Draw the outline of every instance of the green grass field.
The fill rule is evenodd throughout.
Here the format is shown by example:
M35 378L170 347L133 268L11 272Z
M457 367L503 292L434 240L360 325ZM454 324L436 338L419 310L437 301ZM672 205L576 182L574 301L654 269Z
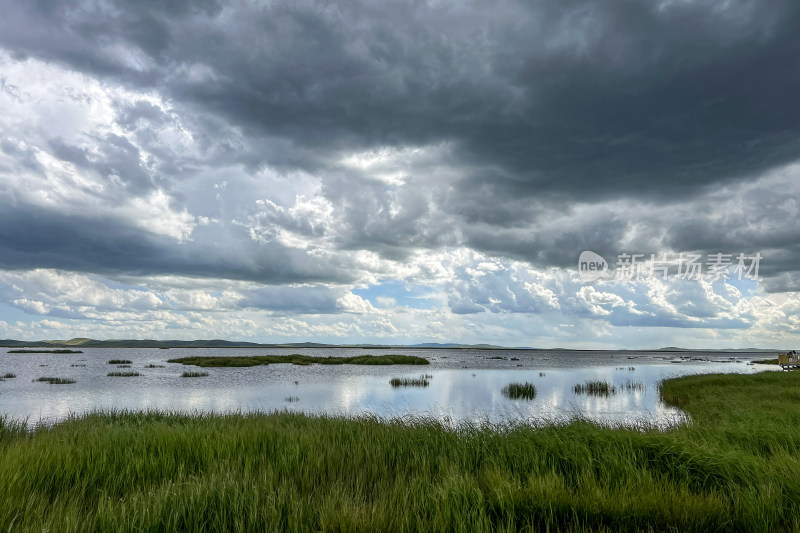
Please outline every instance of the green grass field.
M463 426L455 431L432 421L400 422L366 418L353 420L292 414L211 416L155 413L104 413L73 419L51 428L28 430L18 423L0 422L0 531L287 531L330 530L393 531L415 530L468 531L509 530L680 531L776 531L800 529L800 373L767 373L749 376L727 375L686 377L664 383L663 398L686 409L693 419L689 425L666 431L602 427L585 422L543 427Z
M283 363L304 366L311 364L334 365L348 364L359 365L426 365L430 362L422 357L403 355L366 355L350 357L318 357L294 354L285 356L252 356L232 357L194 356L178 358L168 360L169 363L178 363L202 367L248 367Z

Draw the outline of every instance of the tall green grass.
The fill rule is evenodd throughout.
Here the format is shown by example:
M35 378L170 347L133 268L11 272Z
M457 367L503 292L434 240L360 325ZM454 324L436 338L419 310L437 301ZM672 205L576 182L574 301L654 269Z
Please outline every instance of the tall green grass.
M430 419L386 420L370 417L350 419L292 414L183 415L155 412L110 412L74 418L53 427L28 427L0 418L0 531L25 531L391 531L426 530L457 531L793 531L800 525L800 373L769 373L751 376L697 376L664 382L663 398L686 409L692 422L672 430L602 426L580 421L547 425L462 425L455 428Z

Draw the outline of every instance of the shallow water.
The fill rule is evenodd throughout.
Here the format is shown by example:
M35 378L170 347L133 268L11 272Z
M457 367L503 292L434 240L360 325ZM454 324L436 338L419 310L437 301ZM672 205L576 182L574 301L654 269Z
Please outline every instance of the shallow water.
M550 421L580 416L601 422L668 426L684 420L683 412L660 402L657 383L666 378L699 373L748 373L776 369L770 366L749 364L750 360L774 358L777 354L761 353L669 352L606 352L443 350L283 349L128 349L82 348L83 354L9 354L7 348L0 348L0 376L10 371L18 377L0 382L0 414L35 423L51 423L70 415L100 409L154 409L213 412L286 410L339 415L373 414L384 417L431 416L453 423L465 422ZM191 355L287 355L293 353L321 356L341 356L398 353L423 356L432 362L427 366L288 365L284 364L245 368L199 368L167 363L166 359ZM608 398L574 394L573 386L591 379L607 380L619 389ZM501 392L505 384L528 381L536 385L537 394L534 400L509 400ZM418 377L422 374L431 374L428 388L392 388L388 382L393 377ZM31 381L43 376L75 379L76 384L56 385ZM131 359L132 369L120 369L106 362L111 359ZM138 371L142 376L125 378L106 376L111 371ZM181 378L181 373L188 370L208 371L209 377ZM621 388L626 381L643 383L644 390L629 391ZM162 364L165 368L144 368L148 364Z

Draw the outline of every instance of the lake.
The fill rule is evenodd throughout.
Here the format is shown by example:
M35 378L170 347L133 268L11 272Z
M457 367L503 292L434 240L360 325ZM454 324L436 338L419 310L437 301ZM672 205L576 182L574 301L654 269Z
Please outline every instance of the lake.
M746 373L775 370L772 366L751 364L754 359L776 358L777 354L768 353L592 351L347 349L343 348L279 349L129 349L83 348L81 354L9 354L7 348L0 348L0 376L10 371L18 377L0 382L0 414L35 423L52 423L67 416L100 409L155 409L188 412L214 412L286 410L349 416L367 414L385 417L431 416L452 424L464 422L549 422L580 416L599 422L668 426L685 420L682 412L659 401L658 383L665 378L701 373ZM244 368L202 368L166 363L166 359L196 355L232 356L263 355L288 355L294 353L318 356L343 356L399 353L426 357L432 364L425 366L290 365L282 364ZM605 380L617 387L617 393L604 397L574 393L573 386L589 380ZM533 382L538 393L534 400L510 400L501 391L511 382ZM412 378L430 374L428 387L393 388L389 383L391 378ZM43 376L74 379L75 384L57 385L32 381ZM182 379L181 374L189 369L209 372L207 377ZM132 369L123 369L107 363L114 358L132 360ZM140 377L107 377L107 372L137 371ZM165 366L161 368L144 368L150 364Z

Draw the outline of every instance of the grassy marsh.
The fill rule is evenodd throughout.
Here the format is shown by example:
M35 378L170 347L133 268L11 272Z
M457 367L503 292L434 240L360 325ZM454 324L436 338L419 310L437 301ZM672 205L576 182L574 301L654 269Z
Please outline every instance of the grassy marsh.
M263 356L226 357L212 356L196 356L177 358L168 360L169 363L177 363L202 367L248 367L284 363L304 366L312 364L331 365L347 364L362 365L425 365L430 364L428 360L420 357L403 355L366 355L350 357L316 357L297 354L283 356L275 356L271 355Z
M669 430L602 426L581 421L542 426L512 425L462 425L456 428L428 419L384 420L374 417L349 419L288 413L223 415L111 412L86 415L51 427L32 427L0 417L0 531L98 531L403 530L492 531L496 530L567 531L792 531L800 529L800 373L769 373L692 376L663 382L661 393L666 402L686 409L692 422Z

